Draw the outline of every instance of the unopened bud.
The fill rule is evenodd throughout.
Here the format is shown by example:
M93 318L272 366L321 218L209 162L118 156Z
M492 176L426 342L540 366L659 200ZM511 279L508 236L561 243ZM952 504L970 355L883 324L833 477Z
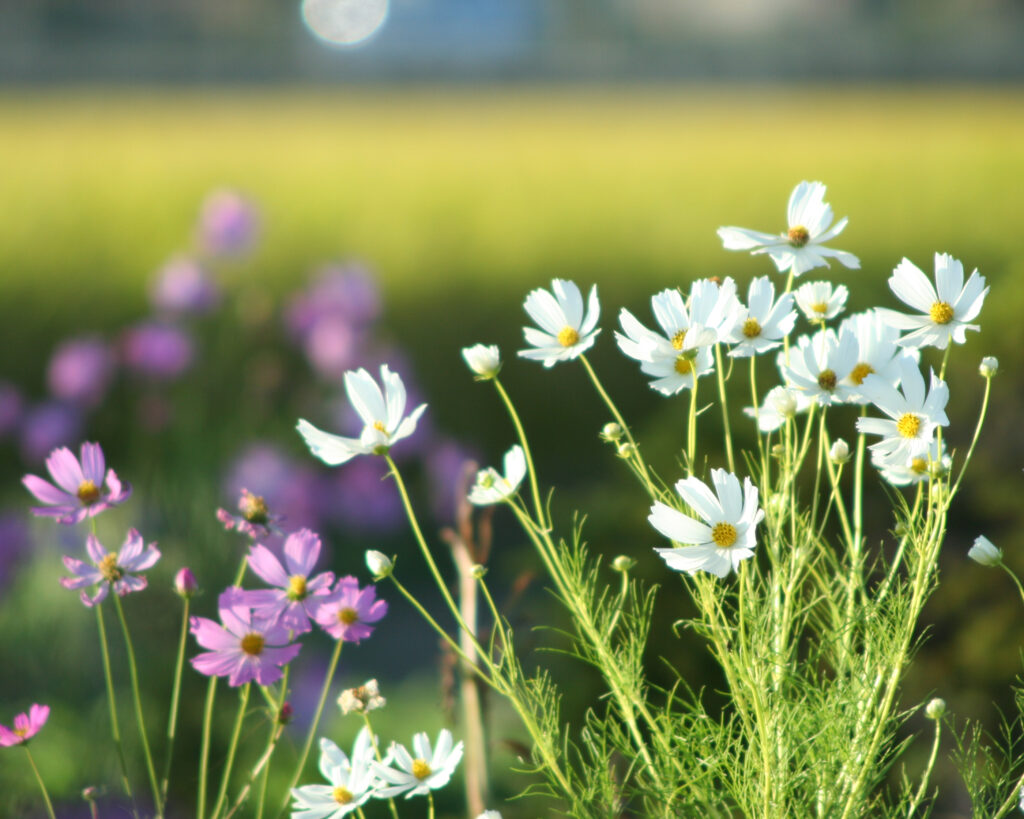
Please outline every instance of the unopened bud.
M277 720L279 724L285 725L291 722L294 715L294 710L290 703L285 701L278 712Z
M379 580L387 577L393 572L393 561L381 552L374 550L368 550L365 555L365 562L375 580Z
M944 700L940 698L934 698L927 703L925 710L926 717L933 720L938 720L942 718L946 711L946 704Z
M600 436L604 441L616 443L621 439L624 433L623 428L617 423L612 422L605 424L601 431Z
M998 566L1002 561L1002 551L984 536L978 536L968 553L968 557L985 566Z
M471 576L476 579L482 579L486 574L488 570L486 566L480 564L476 564L471 567L470 572Z
M636 564L636 560L625 555L618 555L613 561L611 565L614 570L625 573L631 570Z
M176 573L174 580L174 589L177 594L184 599L189 599L195 594L198 589L198 583L192 571L188 567L184 567Z
M903 538L909 535L910 530L906 522L900 519L895 525L893 531L894 535L899 538Z
M462 354L467 364L479 380L487 380L496 377L501 368L500 351L496 345L488 345L478 344L471 347L463 348Z
M850 459L850 450L848 445L844 439L837 439L832 445L829 452L830 460L837 464L846 464Z
M785 447L782 443L777 443L771 447L771 454L773 457L781 459L785 454Z
M998 373L999 365L997 357L987 356L982 359L979 368L980 375L986 378L990 378Z
M617 449L617 456L623 459L630 459L636 454L637 450L634 444L626 442L619 445Z

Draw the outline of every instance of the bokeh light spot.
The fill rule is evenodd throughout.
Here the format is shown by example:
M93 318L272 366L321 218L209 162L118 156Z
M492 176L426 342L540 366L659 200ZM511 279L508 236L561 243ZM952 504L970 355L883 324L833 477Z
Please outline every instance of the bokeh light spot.
M319 38L333 44L351 46L360 44L376 33L383 25L388 15L389 7L389 0L302 0L302 15L305 23L312 33Z

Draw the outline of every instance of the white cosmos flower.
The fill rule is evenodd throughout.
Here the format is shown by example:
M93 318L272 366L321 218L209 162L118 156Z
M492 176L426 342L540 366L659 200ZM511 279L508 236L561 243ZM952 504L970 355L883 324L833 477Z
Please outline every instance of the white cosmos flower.
M417 733L413 739L413 756L403 745L392 743L389 756L397 766L397 770L385 764L371 762L372 769L382 782L374 795L385 799L404 794L409 798L415 795L424 795L447 784L463 755L463 742L458 742L453 748L453 736L447 729L442 729L433 749L426 733Z
M901 357L899 361L901 386L899 392L894 386L878 375L868 375L860 389L877 408L890 417L886 419L861 417L857 419L858 432L882 436L881 440L870 447L880 463L902 465L912 463L913 459L927 456L936 427L949 425L945 410L949 395L948 386L932 372L930 387L926 395L924 379L916 363L910 357Z
M498 811L490 810L486 810L475 819L502 819L502 814Z
M529 293L524 303L525 310L541 329L524 326L524 338L534 349L520 350L518 355L528 359L541 361L548 368L559 362L576 358L592 346L600 330L596 328L600 311L596 285L591 288L585 315L583 300L579 289L575 283L568 280L554 279L551 284L553 293L543 289L536 289Z
M899 346L899 332L877 309L851 316L842 322L840 330L849 330L858 340L858 359L854 367L843 379L844 383L849 384L853 392L851 399L854 403L865 404L869 399L860 393L859 389L866 377L871 374L879 375L894 386L898 385L900 374L898 359L909 352ZM916 351L908 351L914 354L915 361L917 356Z
M656 549L671 569L692 574L698 571L706 571L723 578L744 559L751 557L756 544L755 527L765 514L758 506L758 489L745 477L742 489L736 476L721 469L712 469L711 474L714 493L699 479L691 477L678 481L675 486L682 499L699 515L703 522L659 502L653 505L648 519L654 528L674 542L689 545L668 549Z
M495 345L476 344L476 345L462 349L462 355L470 369L477 375L478 380L486 380L493 379L499 372L501 368L500 349Z
M499 474L492 466L478 472L476 480L468 495L469 501L476 505L490 505L506 500L515 494L525 476L527 469L524 451L520 445L516 444L507 451L503 460L504 475Z
M760 432L771 432L782 426L790 419L808 410L813 402L803 391L792 388L778 386L771 389L766 395L761 406L757 408L749 407L744 409L744 414L756 419Z
M904 463L886 463L883 455L872 453L872 462L879 470L883 479L894 486L905 486L917 484L928 479L933 470L937 469L947 474L951 466L951 459L945 449L945 442L934 437L926 454L914 458Z
M722 340L736 345L728 355L735 357L750 357L775 348L781 344L784 337L792 331L796 320L792 294L784 294L775 302L775 287L768 276L755 278L751 283L748 292L748 306L744 309L741 304L730 316L730 320L722 335Z
M1002 551L983 535L979 535L976 539L973 545L968 552L968 557L985 566L995 566L1002 562ZM1024 796L1021 796L1022 810L1024 810Z
M891 310L884 310L887 320L899 329L911 331L899 341L903 346L914 347L934 346L944 350L951 339L960 345L966 341L966 329L979 330L978 326L967 323L978 316L989 288L985 286L985 279L975 269L965 284L963 264L948 254L935 253L936 287L916 265L904 258L895 269L889 281L890 288L899 299L924 315L907 315Z
M824 200L826 188L821 182L803 182L798 184L791 194L787 208L788 230L781 234L772 234L735 227L721 227L717 232L725 248L731 250L750 250L752 254L768 253L780 272L792 270L795 277L817 267L830 265L826 257L834 257L848 268L860 268L859 260L853 254L825 247L824 243L835 237L845 228L848 220L844 217L833 225L832 209Z
M369 731L364 727L357 735L351 759L329 739L321 738L320 743L321 752L319 770L329 785L308 785L292 789L291 794L295 801L291 815L297 819L339 819L359 809L373 795L377 780L369 765L375 754Z
M851 398L853 391L851 385L843 382L844 374L850 373L857 362L858 346L856 337L847 330L841 330L838 336L833 330L821 330L812 337L803 336L799 338L795 347L790 350L789 364L782 364L784 378L791 386L803 391L808 398L815 399L821 406L844 402Z
M832 283L821 281L802 284L795 292L796 303L808 320L814 323L818 323L832 319L844 309L848 294L848 290L843 284L833 288Z
M313 454L329 465L339 465L360 454L385 454L394 443L412 434L420 416L428 405L422 404L405 417L406 392L402 379L385 364L380 367L381 382L384 386L384 392L365 369L346 372L344 376L345 388L349 401L364 422L364 428L359 438L349 438L322 431L304 419L299 420L297 428Z

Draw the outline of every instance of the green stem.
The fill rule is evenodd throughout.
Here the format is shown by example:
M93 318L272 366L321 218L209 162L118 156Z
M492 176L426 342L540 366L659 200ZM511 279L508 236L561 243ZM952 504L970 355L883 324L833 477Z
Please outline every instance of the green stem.
M120 598L115 592L112 596L125 639L133 697L138 727L147 770L151 786L158 819L163 815L163 803L161 797L161 789L158 783L146 732L134 650Z
M507 392L497 377L494 377L493 382L508 412L516 431L521 446L524 452L537 518L542 526L548 526L539 489L536 472L531 452L522 423Z
M266 797L266 793L271 765L271 754L285 727L282 721L278 735L272 738L261 780L257 806L256 819L262 819ZM280 720L282 710L287 700L289 679L291 667L290 663L285 666L282 678L280 699L276 702L266 694L266 689L261 686L261 690L270 702L272 711L272 719L276 722Z
M51 800L46 787L29 749L27 744L24 744L23 747L30 765L34 773L42 793L48 814L51 819L56 819Z
M363 710L362 714L369 738L374 751L377 762L382 763L383 759L367 712ZM393 798L388 798L389 809L392 815L393 819L398 819L398 813L396 804Z
M190 600L186 597L184 601L182 625L172 691L172 695L167 730L167 739L166 756L160 791L162 804L166 805L176 732L176 723L179 705L181 683L189 621Z
M697 403L698 381L695 374L694 374L692 383L688 418L687 437L687 454L690 476L696 475L696 441L697 415L696 411Z
M735 465L728 409L723 360L720 344L715 344L715 352L717 372L717 377L723 422L724 438L728 468L730 472L735 474ZM756 392L755 394L755 409L756 407Z
M968 451L965 457L959 473L955 482L952 486L950 492L950 499L955 496L962 480L967 467L972 457L981 432L986 415L990 395L991 385L991 377L987 377L986 381L982 404L979 415Z
M428 797L428 819L434 819L435 815L435 809L432 791L428 791L427 795Z
M242 726L246 713L252 682L247 682L242 689L238 713L228 750L227 758L216 803L211 814L211 819L217 819L225 802Z
M111 724L111 733L118 755L122 776L122 783L126 794L133 803L133 813L138 815L134 807L135 801L129 780L125 755L118 722L115 693L111 669L108 644L102 612L102 607L99 603L94 606L96 611L102 658L106 684Z
M1005 571L1011 578L1016 586L1023 602L1024 600L1024 585L1023 587L1020 580L1017 576L1007 565L1000 560L997 565Z
M935 765L940 744L941 726L941 719L935 719L935 732L929 759L924 772L918 789L908 810L907 815L908 819L912 817L918 806L924 797L930 777Z
M208 766L211 734L212 714L215 700L216 688L218 677L211 676L208 683L207 694L205 703L200 756L198 797L196 819L204 819L206 802Z

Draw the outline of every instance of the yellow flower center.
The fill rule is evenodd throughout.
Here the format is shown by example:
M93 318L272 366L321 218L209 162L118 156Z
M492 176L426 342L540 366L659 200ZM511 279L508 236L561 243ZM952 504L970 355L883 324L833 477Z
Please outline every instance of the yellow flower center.
M817 302L810 305L810 308L812 312L819 314L823 316L828 313L829 305L824 302Z
M353 798L353 794L344 787L339 786L333 789L332 794L334 801L340 805L344 805L350 803Z
M730 547L736 542L738 535L736 528L731 524L725 522L721 522L712 527L711 536L714 543L721 548L726 548Z
M116 581L122 578L123 574L117 564L118 555L114 553L109 553L99 561L98 567L105 580L112 582Z
M954 311L951 305L945 302L936 302L931 307L929 311L930 318L936 323L942 325L947 324L954 319Z
M875 372L872 366L869 364L861 362L856 365L851 372L849 377L852 382L858 386L862 385L866 376Z
M686 334L687 330L683 329L676 332L671 339L671 343L674 349L678 351L683 349Z
M788 236L790 244L795 247L802 247L806 245L811 237L806 227L799 225L790 228L788 231Z
M240 644L243 652L251 656L258 656L262 653L264 646L264 638L262 634L251 632L243 637Z
M96 502L100 497L100 490L92 480L86 479L80 483L76 494L79 500L85 505L90 505Z
M246 492L244 492L240 504L240 510L243 516L248 522L261 524L268 522L268 507L263 497Z
M830 369L824 369L819 375L817 380L820 388L827 391L833 391L837 384L837 377L834 371Z
M337 617L340 622L346 625L351 625L355 623L359 620L359 615L357 611L349 606L338 610Z
M20 737L25 737L28 732L28 728L23 728L13 727L13 733Z
M910 469L917 474L922 474L926 472L928 467L927 461L924 458L918 457L911 460Z
M373 422L373 428L381 432L385 433L387 432L386 425L381 421L378 420Z
M676 373L682 375L693 374L693 366L691 361L684 356L681 355L677 357L674 367Z
M432 771L430 767L425 760L419 759L414 759L412 766L412 772L415 777L420 780L424 780L431 775Z
M575 344L579 341L579 334L577 330L569 326L565 326L558 332L557 339L560 345L564 347L569 347Z
M289 580L289 586L287 595L290 600L297 601L304 599L307 594L307 584L306 577L302 575L292 575Z
M897 422L897 430L904 438L915 438L920 430L921 420L918 415L911 413L904 413Z
M759 336L762 330L761 326L757 320L749 317L743 324L742 331L743 335L747 338L754 338Z

